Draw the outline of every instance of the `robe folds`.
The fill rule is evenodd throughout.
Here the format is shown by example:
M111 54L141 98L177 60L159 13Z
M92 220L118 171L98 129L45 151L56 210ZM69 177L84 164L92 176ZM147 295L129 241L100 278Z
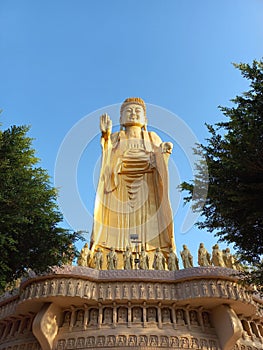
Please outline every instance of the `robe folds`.
M162 141L155 132L141 131L141 138L128 138L124 130L112 134L108 140L101 138L102 152L102 163L95 204L93 229L91 239L91 250L95 250L99 247L107 250L112 247L118 252L124 252L127 246L131 246L131 234L137 234L141 245L148 251L153 251L158 247L167 253L170 247L174 248L173 222L168 190L168 164L169 154L164 152Z

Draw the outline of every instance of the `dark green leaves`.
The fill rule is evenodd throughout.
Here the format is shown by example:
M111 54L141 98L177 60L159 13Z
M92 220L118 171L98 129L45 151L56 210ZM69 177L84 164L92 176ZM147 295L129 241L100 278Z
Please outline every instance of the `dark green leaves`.
M234 107L219 107L228 120L220 123L215 126L207 125L208 130L211 135L206 144L199 145L198 150L206 158L209 175L209 185L207 198L201 213L205 220L199 222L198 226L216 234L222 240L234 244L242 261L254 266L251 278L255 275L255 282L263 281L262 265L263 243L263 62L254 61L252 65L244 64L235 64L242 74L250 83L250 90L232 100ZM190 184L185 182L181 185L182 189L188 191L189 194L184 201L194 200L194 207L198 204L199 197L193 198L194 186L198 185L197 181L202 181L202 164L199 165L197 178Z
M71 258L74 241L79 238L78 234L70 232L58 226L62 219L61 215L58 211L56 203L56 190L51 186L47 172L43 169L37 166L38 160L35 156L35 152L31 145L32 140L26 135L29 127L21 126L14 126L4 131L0 131L0 252L0 290L8 283L24 274L28 269L32 269L36 272L44 272L51 266L61 264Z

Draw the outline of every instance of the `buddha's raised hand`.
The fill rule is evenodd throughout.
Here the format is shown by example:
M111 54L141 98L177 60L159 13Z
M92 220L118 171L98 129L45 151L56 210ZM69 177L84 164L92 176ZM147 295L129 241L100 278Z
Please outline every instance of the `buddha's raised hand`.
M101 114L100 121L100 128L103 134L111 135L109 134L111 134L112 126L112 122L108 114L106 113L102 115Z

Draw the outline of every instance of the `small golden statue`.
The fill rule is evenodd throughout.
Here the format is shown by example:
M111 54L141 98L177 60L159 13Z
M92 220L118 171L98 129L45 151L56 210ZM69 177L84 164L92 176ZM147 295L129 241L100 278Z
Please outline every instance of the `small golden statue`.
M193 258L191 254L189 249L188 249L186 245L183 245L183 251L180 252L180 253L182 260L184 268L189 268L193 267Z
M127 245L126 250L123 254L123 268L126 270L131 270L133 267L133 258L132 253L129 247Z
M212 257L211 261L214 266L226 267L225 264L223 257L223 252L219 249L219 245L217 244L216 244L213 246Z
M177 256L175 252L174 252L172 248L170 248L170 250L167 261L168 270L172 271L179 270L179 261Z
M156 253L155 251L154 257L153 266L152 266L154 270L165 270L165 259L163 254L160 250L160 248L156 248Z
M95 253L93 258L94 260L94 265L95 269L101 270L103 266L103 254L101 248L98 248L96 253Z
M78 266L89 266L91 255L90 251L88 247L88 243L85 243L85 244L81 250L80 254L77 261Z
M210 258L211 257L207 250L206 249L204 245L204 243L200 243L198 251L198 262L199 266L209 266L211 265Z
M139 254L139 269L146 270L150 269L149 268L149 257L143 246L141 248L141 252Z
M117 260L117 255L114 248L112 246L110 250L110 251L107 255L107 269L110 270L116 270L117 268L117 264L118 258Z

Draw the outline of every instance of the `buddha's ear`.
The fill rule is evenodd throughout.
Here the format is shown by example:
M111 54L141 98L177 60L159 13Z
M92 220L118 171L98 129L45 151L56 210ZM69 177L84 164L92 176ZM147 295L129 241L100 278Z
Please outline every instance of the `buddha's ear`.
M146 132L147 130L147 126L148 120L146 116L145 117L145 122L143 128Z
M122 123L122 118L120 115L119 122L120 126L120 130L124 130L124 127Z

